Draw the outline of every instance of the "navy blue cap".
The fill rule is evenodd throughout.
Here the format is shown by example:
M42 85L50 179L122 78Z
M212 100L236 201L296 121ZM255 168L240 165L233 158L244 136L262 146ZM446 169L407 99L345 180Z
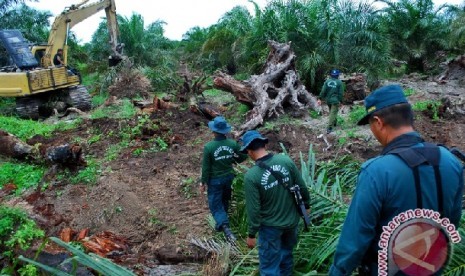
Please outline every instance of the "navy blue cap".
M375 112L387 107L398 104L404 103L408 103L408 102L401 87L398 85L388 85L378 89L374 91L368 96L365 98L364 102L367 114L356 124L359 125L364 125L368 124L369 119L371 115Z
M332 69L330 72L330 76L337 77L339 76L340 72L338 69Z
M208 127L214 132L222 134L226 134L230 132L231 131L231 127L227 122L224 117L220 116L216 116L212 122L211 120L208 124Z
M245 152L247 148L253 140L258 139L265 141L267 144L268 140L268 139L262 136L258 131L254 130L250 130L246 132L243 135L240 140L242 141L242 146L240 150L241 152Z

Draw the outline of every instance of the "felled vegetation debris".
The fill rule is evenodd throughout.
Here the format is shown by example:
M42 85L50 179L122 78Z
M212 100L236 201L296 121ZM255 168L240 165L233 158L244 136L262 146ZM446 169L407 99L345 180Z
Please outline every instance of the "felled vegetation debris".
M9 183L5 185L0 189L0 199L4 197L13 193L17 188L17 186L16 185L12 183Z
M198 102L200 103L190 105L190 109L193 113L204 116L208 119L212 119L222 114L223 110L219 107L217 107L209 103L205 102Z
M448 61L445 65L445 69L443 73L437 78L439 83L444 83L448 81L449 80L458 80L459 85L460 84L465 84L465 55L461 55L452 60Z
M122 66L114 83L108 87L109 94L112 96L115 96L119 98L129 98L131 99L140 96L144 98L148 98L149 94L152 90L151 84L149 80L140 70L133 67L129 65L125 66Z
M124 252L128 249L127 240L124 238L113 233L109 231L104 231L94 235L87 240L83 242L83 246L88 250L102 257L113 254L114 251Z
M141 112L146 113L153 113L159 110L162 110L176 108L180 107L177 104L161 99L156 96L155 96L152 101L144 100L133 100L134 107L135 106L141 108Z
M119 236L114 233L110 231L104 231L100 233L87 237L89 230L88 228L83 229L78 232L69 227L65 227L60 233L60 239L66 242L78 241L82 242L82 244L88 251L96 254L103 257L106 257L114 255L120 255L128 250L128 244L127 240L123 237Z

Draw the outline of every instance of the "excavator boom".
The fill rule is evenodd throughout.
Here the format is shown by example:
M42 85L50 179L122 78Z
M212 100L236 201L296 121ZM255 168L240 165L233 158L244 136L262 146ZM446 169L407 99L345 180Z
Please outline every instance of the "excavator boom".
M29 44L24 38L19 30L0 30L0 43L4 46L13 63L0 67L0 97L16 97L16 110L19 116L26 118L39 119L42 115L49 116L52 112L52 105L58 113L71 106L86 112L91 109L91 98L85 86L81 85L81 78L78 71L67 66L67 45L70 29L87 18L105 9L111 49L110 65L115 65L124 58L122 54L122 45L118 45L118 28L115 4L115 0L99 0L94 3L88 3L90 0L81 0L80 4L73 5L65 9L55 20L52 26L47 45L35 45L29 50ZM64 65L51 63L58 49L63 49Z
M107 21L107 25L110 37L110 44L112 51L112 58L122 60L121 47L118 43L118 37L119 33L117 21L115 2L114 0L101 0L97 2L85 5L90 0L82 0L79 4L73 5L64 10L60 15L56 17L51 29L45 53L42 59L42 66L45 67L52 66L53 57L57 52L58 49L65 49L64 54L65 64L67 64L67 42L70 29L79 23L102 10L105 10Z

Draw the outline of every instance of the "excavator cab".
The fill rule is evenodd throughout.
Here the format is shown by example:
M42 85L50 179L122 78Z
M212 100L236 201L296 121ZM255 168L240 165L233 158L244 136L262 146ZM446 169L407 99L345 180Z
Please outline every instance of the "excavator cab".
M0 41L2 44L14 66L21 70L27 70L32 69L39 66L39 64L29 49L29 42L23 37L22 33L18 30L0 30Z
M0 97L16 97L16 110L21 117L37 119L43 115L45 108L49 112L52 105L58 108L73 106L83 111L91 110L91 98L86 88L81 85L81 79L79 73L67 66L67 52L69 31L72 27L100 11L105 10L110 38L111 55L109 61L109 66L115 66L125 58L122 54L123 45L118 43L118 28L115 4L115 0L101 0L85 5L90 0L82 0L81 3L68 8L55 18L46 44L31 46L18 30L0 30L0 43L4 46L0 48L0 92ZM54 66L52 60L58 49L64 49L64 60L65 66Z

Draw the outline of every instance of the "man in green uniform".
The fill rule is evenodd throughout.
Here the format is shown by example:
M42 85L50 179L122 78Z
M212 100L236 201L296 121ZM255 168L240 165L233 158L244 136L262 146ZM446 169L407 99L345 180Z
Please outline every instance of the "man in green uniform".
M323 86L319 97L322 99L317 102L321 105L321 100L323 100L328 104L330 111L329 120L327 129L327 133L330 133L337 124L337 117L339 106L342 101L343 97L343 86L341 80L338 79L340 73L338 69L333 69L330 73L330 79L326 80Z
M292 251L297 242L297 228L300 217L295 200L288 188L297 184L300 188L307 212L309 207L309 194L300 173L295 164L288 156L281 154L274 155L267 152L265 148L268 140L255 130L245 132L241 139L243 143L241 151L246 152L257 164L249 169L244 178L247 216L248 220L248 233L247 244L250 249L256 246L256 234L258 233L260 275L292 275L293 261Z
M215 230L224 232L226 237L230 242L236 239L229 227L229 222L227 213L232 193L231 185L235 175L233 169L233 163L244 161L248 156L239 152L240 148L239 144L235 141L226 137L226 134L230 132L231 127L222 116L217 116L214 120L209 122L208 125L215 135L215 139L207 143L204 148L202 166L201 191L205 192L205 186L209 186L207 193L209 208L216 223Z

